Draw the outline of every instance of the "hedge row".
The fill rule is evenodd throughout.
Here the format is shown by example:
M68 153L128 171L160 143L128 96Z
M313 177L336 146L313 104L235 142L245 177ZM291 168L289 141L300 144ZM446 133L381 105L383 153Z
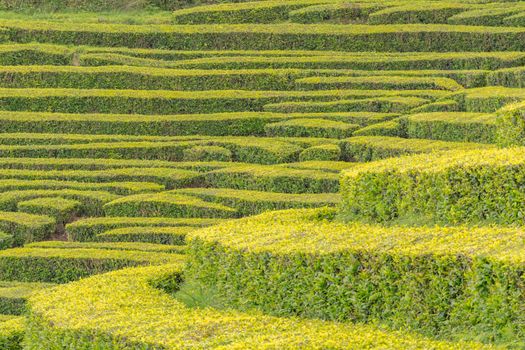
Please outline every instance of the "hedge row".
M424 218L425 222L464 223L478 224L488 222L507 224L523 222L522 205L525 200L522 193L524 165L525 161L522 148L503 149L487 148L482 151L476 150L452 151L439 155L420 155L376 162L351 168L343 172L342 185L343 204L342 215L346 217L383 221L408 219L415 220Z
M448 90L453 91L463 89L463 87L454 80L449 78L439 77L415 77L386 75L388 76L351 76L321 77L317 76L298 79L296 80L297 86L308 89L371 89L416 90L420 89L441 90Z
M137 242L172 245L180 245L184 244L186 235L191 231L196 229L196 227L188 226L168 226L164 227L160 226L142 226L138 227L124 227L108 230L96 235L95 239L99 242Z
M107 216L123 216L138 217L142 216L149 217L174 217L203 218L227 218L236 217L238 214L236 210L227 206L211 202L207 202L196 197L178 194L171 192L161 192L161 193L133 195L117 199L104 205L104 211Z
M413 329L428 335L440 334L450 339L478 339L491 343L508 343L519 347L525 342L523 285L523 232L520 228L418 227L369 225L357 223L344 224L330 220L337 212L330 210L309 209L267 213L253 218L242 219L189 233L189 261L186 276L213 288L225 299L226 305L248 308L254 307L276 315L296 315L341 321L347 320L386 324L399 329Z
M226 147L232 151L234 161L249 162L264 164L271 164L294 161L303 148L284 139L280 140L273 138L260 138L250 137L241 139L232 137L226 140L180 141L153 142L149 141L129 142L120 142L50 145L30 145L0 146L0 157L49 158L83 158L134 159L152 160L179 161L184 160L184 151L198 145L214 145ZM132 178L123 171L121 173L122 177ZM151 174L155 175L156 169L152 168ZM101 177L106 177L109 182L109 177L100 173ZM162 168L157 168L159 173L163 172ZM116 175L120 169L114 169Z
M191 70L148 67L140 66L141 67L110 65L89 67L75 66L60 66L18 65L0 67L0 86L4 88L30 88L34 87L45 88L109 89L134 89L138 87L144 90L232 90L238 89L251 90L293 90L296 86L295 79L316 75L338 75L343 72L335 70L272 69L232 70ZM433 86L428 83L419 86Z
M407 4L399 4L402 6L394 6L385 8L370 14L368 18L368 24L388 24L411 23L449 23L449 18L457 14L473 8L476 5L441 1L439 2L418 2Z
M187 69L310 69L335 69L360 70L361 75L377 74L416 75L421 75L423 71L417 70L429 70L435 74L451 78L461 77L463 80L483 82L482 76L488 71L477 72L464 70L492 70L502 68L522 66L525 61L524 53L507 51L497 52L449 52L445 53L433 52L412 52L408 53L398 52L386 53L332 52L328 51L325 53L314 55L303 55L291 54L280 56L263 56L259 54L245 55L195 58L182 60L167 64L160 60L141 61L131 60L124 55L118 60L110 60L109 55L105 54L107 64L118 64L156 66L168 66L172 68ZM240 53L250 51L236 51ZM358 74L355 70L352 74Z
M240 165L228 168L220 169L209 172L204 175L206 183L209 187L226 188L245 190L251 190L286 193L333 193L337 192L339 188L338 175L316 170L302 169L294 169L276 166L250 165Z
M340 147L334 144L321 144L323 145L314 146L307 148L300 153L299 158L300 162L317 161L338 161L341 157L341 151Z
M183 255L168 253L135 251L131 250L121 250L70 248L72 249L27 247L29 248L17 248L0 251L0 279L9 281L66 283L92 275L131 266L150 265L156 265L179 262L185 259Z
M379 136L402 137L407 137L406 132L400 122L400 118L392 120L383 122L370 125L355 131L353 135L356 136Z
M331 173L340 173L341 170L347 169L355 165L357 163L353 163L341 161L302 161L302 162L282 164L278 166L294 169L311 170L316 170Z
M349 3L337 2L335 3L316 5L305 7L292 11L288 14L290 21L298 23L312 23L331 22L348 24L346 23L365 23L368 17L368 14L382 7L379 3Z
M127 181L150 182L162 184L167 188L172 188L197 184L202 182L201 174L195 171L172 168L116 168L118 169L95 170L91 171L85 170L36 170L14 169L0 169L0 179L8 179L45 180L85 181L90 182L106 182Z
M143 252L172 253L178 254L183 253L185 248L181 246L177 246L137 242L76 242L54 241L46 241L42 242L37 242L26 245L25 248L65 249L63 250L72 249L94 249L99 250L122 251L132 251L136 253Z
M271 103L278 103L290 101L328 101L336 99L352 99L394 96L404 96L437 98L446 96L447 91L431 90L410 90L402 91L380 90L333 90L311 91L246 91L240 90L194 91L140 90L112 90L94 89L88 90L66 89L0 89L0 101L4 110L42 112L47 111L71 113L111 113L150 114L175 114L262 111L264 106Z
M0 182L0 191L5 192L5 191L30 190L71 190L94 191L100 191L112 193L118 195L126 195L142 193L156 192L165 189L164 186L156 183L138 182L107 182L103 183L81 182L69 181L47 180L32 180L10 179L2 179Z
M492 113L508 104L518 102L525 99L525 89L515 88L510 88L498 86L489 86L491 87L478 88L465 90L452 95L452 98L458 102L462 111L486 113Z
M238 311L225 311L213 308L200 309L185 306L181 301L157 290L155 286L164 286L176 291L181 281L181 266L154 267L127 269L93 277L59 287L46 295L40 293L30 298L29 322L26 343L29 349L37 349L41 347L53 347L67 339L68 344L74 343L81 347L110 348L116 346L131 349L159 348L171 350L189 346L200 348L228 347L242 349L253 347L268 348L356 348L386 347L390 349L427 348L438 350L450 350L460 348L468 350L490 349L480 343L466 342L455 343L432 340L404 332L390 332L371 326L313 320L279 318L253 313L245 313ZM193 337L204 330L210 331L206 337ZM168 337L158 335L169 333Z
M197 228L209 226L222 222L222 219L212 218L182 218L160 217L93 217L82 219L66 225L66 231L70 240L77 241L94 241L98 236L110 231L118 229L139 228L146 227L145 232L150 227L156 227L160 228L165 227L182 228L186 227Z
M2 321L0 323L0 345L2 349L9 350L23 350L22 343L25 336L25 317L18 316L14 317L4 316Z
M405 125L407 134L409 138L433 139L437 140L486 143L495 143L497 129L496 124L496 117L492 114L460 112L435 112L409 115L402 118Z
M25 201L38 198L46 198L55 197L58 201L59 198L77 201L81 203L80 207L77 208L80 215L91 215L93 216L102 214L102 205L121 197L117 195L102 191L88 191L65 189L60 190L22 190L2 192L0 199L0 210L7 211L13 211L17 210L19 202ZM53 212L53 208L49 206L55 207L52 202L49 202L47 206L50 213Z
M21 201L16 204L17 210L19 211L28 213L48 216L54 218L58 224L64 224L72 220L76 216L82 212L83 205L81 201L68 199L60 197L42 197L33 199Z
M291 11L302 8L309 5L329 2L326 0L304 0L282 1L273 1L253 1L241 4L222 4L192 7L178 10L173 12L173 22L177 24L195 24L218 23L230 24L235 23L272 23L286 21Z
M265 111L280 113L290 113L327 112L342 112L361 111L385 113L405 113L416 107L420 106L429 102L427 99L415 97L380 97L361 99L347 100L343 99L339 100L324 102L286 102L268 104L264 106Z
M46 216L29 214L20 212L10 212L2 211L0 214L0 230L4 231L13 236L13 245L20 245L29 242L48 238L55 230L55 221L51 218Z
M134 135L183 136L201 135L218 136L264 136L264 126L270 123L294 119L315 119L319 118L365 125L393 118L397 114L356 112L344 113L287 113L283 114L264 112L239 112L215 114L168 115L158 116L107 114L69 114L38 112L19 112L1 111L0 116L0 126L5 133L21 133L19 132L70 134L77 133L79 129L85 134L96 134L109 135L113 134Z
M0 154L11 158L15 157L34 158L88 158L87 163L91 165L96 162L95 168L104 169L116 164L118 168L135 168L135 164L140 167L163 168L175 168L203 170L224 166L219 162L197 163L193 164L186 162L175 165L172 161L182 161L184 157L184 151L197 146L221 146L230 150L235 161L241 161L270 164L294 160L303 147L309 146L308 142L299 143L287 138L282 139L258 137L183 136L179 137L114 135L66 134L44 134L36 133L30 134L19 133L15 134L0 134L0 143L8 143L0 146ZM65 163L78 168L78 159L70 160L60 159L52 162L63 168ZM123 157L127 160L118 160ZM97 158L110 158L95 160Z
M0 26L4 28L8 41L21 42L36 42L76 45L118 46L152 48L165 48L181 50L200 50L204 49L231 50L291 50L378 51L504 51L519 51L523 49L525 31L520 28L473 27L436 24L406 24L377 26L359 25L350 26L323 24L316 25L286 24L267 25L261 24L217 24L177 26L161 25L139 25L83 23L81 30L76 23L5 19L0 21Z
M358 136L340 141L340 146L342 150L342 158L347 161L358 161L365 162L384 158L397 157L403 155L422 153L430 153L435 151L456 150L487 150L493 147L491 145L475 143L457 142L451 142L435 140L419 139L409 139L397 137L381 136Z
M498 111L496 118L496 143L500 146L506 147L511 146L521 146L525 145L525 115L523 112L525 109L524 102L521 102L509 105Z
M216 202L236 209L241 216L247 216L261 213L266 211L295 208L310 208L326 206L334 206L339 203L339 195L332 193L308 194L298 194L282 193L266 192L243 190L206 188L188 188L171 191L173 193L178 193L197 197L207 201Z
M324 119L312 119L314 118L302 119L299 118L265 125L265 129L267 136L274 137L278 136L283 137L309 137L332 138L346 138L351 136L355 130L359 129L359 125L336 121L332 121Z
M49 283L29 282L22 282L0 281L0 314L5 315L22 315L25 311L26 301L29 296L35 292L49 288L54 285Z

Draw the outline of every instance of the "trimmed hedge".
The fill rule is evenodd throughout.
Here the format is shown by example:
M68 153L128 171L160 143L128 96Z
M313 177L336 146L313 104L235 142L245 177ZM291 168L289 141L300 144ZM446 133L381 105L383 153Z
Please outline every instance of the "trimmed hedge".
M388 113L346 112L332 113L288 113L284 114L265 112L242 112L215 114L201 114L156 116L107 114L67 114L40 112L19 112L1 111L0 116L0 127L7 133L31 132L36 133L59 133L64 134L75 133L81 130L86 134L103 134L105 138L109 138L111 134L135 135L182 136L204 135L213 136L253 136L264 135L264 126L268 124L298 118L303 119L310 118L315 119L319 118L365 125L394 118L398 114Z
M31 297L26 345L31 349L56 346L64 339L81 347L91 347L108 348L115 347L135 349L160 348L170 350L188 346L199 348L227 347L241 349L255 346L262 348L363 348L386 347L390 349L429 348L437 350L450 350L460 348L468 350L482 350L491 348L478 343L437 341L404 332L389 332L376 327L357 324L271 317L256 312L244 313L239 311L210 308L202 309L187 307L179 300L157 290L154 286L163 286L176 291L181 281L181 265L167 266L127 269L93 277L56 288L45 296L42 292ZM209 333L204 337L193 337L204 330ZM137 309L141 312L129 312ZM165 337L158 334L170 334Z
M515 146L521 146L525 145L525 115L523 112L525 109L525 103L521 101L520 103L512 104L498 111L496 118L496 143L500 146L504 147Z
M148 192L157 192L166 188L162 185L154 183L138 182L119 182L95 183L68 181L40 180L2 179L0 182L0 191L33 190L73 190L96 191L102 191L112 193L119 195L127 195Z
M13 246L14 244L14 239L13 235L0 231L0 250L9 248Z
M127 62L110 62L116 56L107 52L98 54L80 54L81 64L93 64L92 60L96 57L106 57L110 65L96 66L64 66L42 65L21 65L0 67L0 86L4 88L65 88L88 89L135 89L139 86L141 90L233 90L237 89L248 90L293 90L296 86L295 80L312 75L340 75L342 71L332 70L274 69L206 70L189 69L157 68L164 65L171 66L176 64L168 61L164 64L160 61L140 59L124 56ZM128 63L132 65L121 66L116 63Z
M151 265L157 265L182 262L184 259L184 255L170 253L129 250L114 250L90 248L72 248L68 249L58 248L48 248L28 247L26 248L16 248L0 251L0 278L7 281L36 282L66 283L95 274L101 273L132 266Z
M197 146L190 148L183 151L183 157L184 161L216 161L227 162L232 160L232 152L228 149L224 147L216 146Z
M337 98L344 99L386 96L411 96L432 97L436 98L445 96L447 92L438 90L407 90L398 92L386 90L331 90L309 91L255 91L233 90L188 91L147 90L61 89L0 89L0 101L4 110L15 111L77 113L154 114L184 114L253 111L262 111L264 106L271 103L278 103L290 101L322 101L333 100Z
M216 202L236 209L241 216L247 216L261 213L267 211L294 208L309 208L327 206L334 206L339 203L339 195L331 193L311 194L298 194L282 193L266 192L243 190L206 188L189 188L171 191L174 193L179 193L197 197L207 201Z
M92 218L87 218L76 221L67 225L66 229L69 239L75 241L95 241L97 236L109 231L117 229L126 229L131 227L135 227L139 228L144 227L175 227L190 227L195 229L212 225L222 222L222 219L212 218L181 218L159 217L94 217Z
M196 227L186 226L169 226L165 227L157 226L142 226L140 227L124 227L108 230L96 235L95 239L99 242L137 242L161 244L174 245L182 245L185 241L186 234L191 231L197 229Z
M253 24L161 25L140 25L83 23L81 30L77 23L36 21L30 20L5 19L0 21L0 26L4 28L8 41L23 42L35 41L69 45L117 46L153 48L167 48L177 50L225 49L234 50L291 50L378 51L426 51L519 51L524 49L524 42L525 31L520 28L473 27L438 24L406 24L374 26L360 25L349 26L324 24L308 25L286 23L273 25Z
M55 286L53 284L47 283L16 282L0 281L0 313L3 315L22 315L25 311L26 301L29 296L35 292ZM0 345L2 344L0 340Z
M454 80L449 78L439 77L413 77L388 75L386 76L348 76L326 77L309 77L295 80L298 86L310 89L371 89L414 90L422 89L439 90L445 90L456 91L464 88Z
M293 112L297 113L320 112L343 112L360 111L390 113L405 113L412 109L430 102L424 98L411 97L378 97L374 98L348 100L339 100L324 102L287 102L271 104L267 104L264 108L266 111L280 113L288 113Z
M247 165L241 165L228 168L220 169L209 172L204 175L206 184L211 187L228 188L243 190L251 190L286 193L333 193L338 191L339 187L338 175L315 170L293 169L275 166Z
M340 141L339 145L342 150L342 159L346 161L355 161L366 162L384 158L397 157L404 155L423 153L430 153L435 151L460 150L488 150L494 147L490 145L477 143L453 142L422 139L407 139L398 137L380 136L358 136Z
M333 3L327 4L315 5L301 8L296 10L290 11L289 17L292 22L301 23L311 23L332 22L348 24L349 23L362 23L367 21L368 14L380 8L381 6L377 4L355 3Z
M476 224L485 223L518 224L523 223L522 205L525 200L522 193L524 165L525 161L522 148L497 149L485 148L482 153L478 150L452 151L437 155L420 155L386 160L353 167L343 172L341 192L343 196L342 216L349 218L356 218L383 221L424 218L425 223L434 221L453 224L462 223Z
M441 1L435 3L426 1L424 2L416 2L407 4L400 3L401 6L394 6L386 8L370 14L368 18L368 23L373 24L424 23L448 23L450 17L461 13L473 7L471 4L463 4L451 2Z
M496 116L489 114L459 112L453 113L441 112L408 115L402 118L407 134L409 138L419 138L452 141L491 143L495 142L497 128L496 123Z
M480 339L489 342L523 345L525 340L523 285L524 242L522 230L518 228L420 227L366 225L358 223L343 224L330 219L337 213L332 210L307 209L268 213L252 218L242 219L190 233L188 237L189 249L188 268L185 275L215 289L225 299L226 305L248 308L253 307L277 315L296 315L341 321L347 320L386 324L399 329L413 329L428 335L440 334L452 339Z
M387 121L366 126L366 127L357 130L352 134L355 136L379 136L402 137L406 137L406 131L399 118L393 120Z
M100 250L123 251L132 251L136 253L141 252L173 253L178 253L176 254L184 253L184 247L140 242L91 242L87 243L81 242L49 241L33 243L24 246L27 248L41 248L64 249L93 249Z
M352 136L352 133L359 128L359 125L342 122L323 119L312 119L314 118L302 119L301 118L275 123L265 125L265 130L267 135L273 137L309 137L332 138L343 138Z
M184 150L197 146L219 146L227 148L232 152L234 161L252 163L271 164L294 161L303 147L284 139L250 137L204 138L200 140L174 141L159 139L152 141L120 142L98 142L79 144L33 145L0 145L0 157L19 158L105 158L115 160L119 159L177 161L182 161ZM111 176L125 179L140 178L144 172L137 169L130 168L126 169L112 169L110 175L106 175L102 172L93 171L92 175L110 180ZM188 171L177 169L162 169L157 166L148 172L152 178L165 181L171 181L169 174L183 173ZM89 171L80 172L70 171L73 176L83 174L89 177ZM60 171L57 177L63 176ZM199 164L195 164L195 168L199 168ZM172 180L177 181L177 176Z
M304 162L290 163L280 165L280 166L293 169L300 169L317 170L332 173L338 173L342 170L349 168L355 165L355 163L346 162L342 161L302 161Z
M55 230L55 220L46 216L17 212L10 212L2 211L0 214L0 229L13 236L13 245L17 246L29 242L48 238Z
M306 149L301 152L298 159L302 162L311 161L338 161L341 157L341 150L338 145L330 144L323 144L325 145L314 146Z
M326 2L326 0L313 0L273 1L252 1L241 4L222 4L192 7L179 10L173 12L173 22L177 24L195 24L218 23L230 24L235 23L270 23L287 21L289 12L313 4Z
M22 343L25 336L25 317L10 317L4 316L2 322L0 322L0 345L2 349L9 350L23 350Z
M16 204L18 211L49 216L55 218L56 222L63 224L73 219L75 215L81 211L82 206L82 202L77 200L72 200L59 197L43 197L19 202Z
M123 197L115 200L104 205L104 211L107 216L123 216L138 217L142 216L149 217L169 217L210 218L227 218L236 217L238 214L236 210L227 206L215 203L204 201L195 197L178 194L171 192L162 192L153 194L142 194Z
M448 70L448 72L439 71L438 75L455 79L461 77L469 82L473 77L477 84L484 83L483 76L487 71L481 72L481 78L479 73L466 72L460 70L475 70L479 69L490 70L524 65L525 55L520 52L448 52L444 53L436 52L412 52L408 53L400 52L385 53L373 52L354 53L350 52L317 51L317 55L297 55L296 51L289 51L288 55L263 56L259 54L215 57L207 57L182 60L170 65L174 68L195 69L262 69L266 68L279 69L291 68L314 69L347 69L362 70L361 74L369 75L370 71L377 70L379 75L391 74L400 75L421 75L421 73L413 70L430 70L436 72L435 70ZM162 61L143 62L139 63L155 66L163 66ZM397 70L406 70L402 73L393 71ZM351 74L357 74L354 70ZM237 51L242 53L247 51Z
M26 190L1 192L0 201L0 210L9 211L15 211L18 207L18 203L40 198L46 198L43 203L39 203L49 209L48 214L58 214L62 210L54 204L49 202L54 200L49 198L54 197L58 202L60 199L71 200L81 203L78 208L78 214L85 215L98 215L102 214L102 208L104 204L113 201L121 196L102 191L91 191L71 190L68 189L64 190Z

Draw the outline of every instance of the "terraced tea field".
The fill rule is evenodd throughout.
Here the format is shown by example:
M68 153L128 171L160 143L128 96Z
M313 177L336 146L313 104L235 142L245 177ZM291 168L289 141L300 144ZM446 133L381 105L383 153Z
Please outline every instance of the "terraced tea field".
M497 0L342 0L176 1L0 0L0 349L53 350L294 349L525 349L525 83L525 2Z

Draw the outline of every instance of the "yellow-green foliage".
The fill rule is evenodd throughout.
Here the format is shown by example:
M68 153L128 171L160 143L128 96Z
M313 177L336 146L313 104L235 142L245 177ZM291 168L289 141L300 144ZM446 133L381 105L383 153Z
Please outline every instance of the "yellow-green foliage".
M25 317L4 317L0 324L0 345L2 349L9 350L22 350L22 341L25 335Z
M144 231L145 235L149 231L148 227L163 228L161 227L174 228L196 228L203 227L220 223L224 219L210 218L182 218L160 217L94 217L79 220L67 225L66 228L69 239L77 241L90 241L95 240L97 236L107 231L130 228L134 227L138 228L145 227Z
M0 252L0 278L4 280L13 281L65 283L94 274L105 272L131 266L152 265L159 265L184 261L184 255L166 252L137 250L96 248L89 245L85 247L79 246L74 248L54 247L29 247L8 249Z
M523 231L519 228L491 227L478 228L464 227L419 227L370 225L358 223L345 224L332 221L336 211L323 209L307 209L267 213L256 217L237 220L189 233L189 265L185 276L214 287L227 299L227 304L239 307L253 307L278 315L296 315L334 320L350 320L368 322L381 322L404 329L413 328L427 334L447 334L449 338L472 339L480 336L523 345L524 330L522 265L525 261ZM479 287L479 280L485 281L483 287Z
M291 193L318 193L337 192L339 187L337 174L329 174L318 170L302 169L288 169L277 166L247 165L240 165L228 168L220 169L208 172L205 176L205 180L207 184L213 187L276 192Z
M49 283L29 282L22 282L2 281L0 284L0 310L1 314L14 315L21 315L25 310L26 299L34 292L52 287L54 285Z
M295 137L345 138L351 136L353 132L360 127L357 125L338 121L334 121L322 119L312 119L314 118L302 119L298 118L276 123L266 124L265 129L268 136Z
M370 161L384 158L397 157L402 155L424 153L430 153L435 151L454 150L470 150L474 149L483 150L493 148L491 145L474 143L438 141L423 139L410 139L398 137L380 136L357 136L340 141L340 145L343 159L351 161Z
M183 195L172 192L163 192L152 194L142 194L123 197L115 200L104 205L104 211L107 216L123 216L138 217L142 216L151 217L186 217L195 218L204 217L215 218L213 217L225 218L236 217L238 214L236 210L225 205L211 202L207 202L196 197Z
M512 223L523 224L522 206L525 199L521 192L525 162L523 148L500 149L488 148L481 150L450 151L436 155L428 154L384 160L353 167L343 172L341 193L343 197L342 215L351 218L385 221L406 218L415 218L424 222L440 221L454 224L464 222L474 224L482 222Z
M127 269L89 278L53 289L51 293L34 295L30 300L29 323L31 330L26 340L29 347L52 346L60 343L66 334L68 341L84 346L110 347L116 345L132 349L147 348L179 349L184 347L205 348L222 348L241 349L251 348L262 349L328 348L362 349L387 347L391 349L432 348L437 350L468 349L491 349L491 346L464 342L457 343L432 340L415 335L401 332L388 332L372 326L344 323L271 317L257 312L244 313L232 310L223 311L210 308L203 309L186 307L183 303L152 286L167 284L176 289L179 281L180 266L169 266ZM76 310L71 315L63 310Z
M169 226L165 227L159 226L136 226L134 227L125 227L117 228L105 231L96 235L95 240L102 242L140 242L160 244L179 245L185 242L186 233L199 228L191 226Z
M296 80L299 86L321 89L332 89L336 88L345 89L382 89L405 90L430 89L455 91L464 88L454 80L449 78L429 77L415 77L393 76L366 76L362 77L343 76L339 77L309 77Z
M497 128L495 123L497 118L492 114L460 112L434 112L408 115L402 119L405 124L407 136L413 138L420 138L450 141L495 143Z
M81 201L68 199L57 197L42 197L23 201L21 201L16 204L18 210L24 212L45 215L52 217L59 223L64 223L71 220L74 215L80 212L82 205Z
M13 236L13 245L20 245L24 243L47 238L55 231L55 220L47 216L30 214L27 213L0 211L0 229Z
M188 188L186 189L175 190L167 193L180 193L198 197L208 201L217 202L236 209L241 216L247 216L257 214L266 211L293 208L303 208L329 206L333 206L339 203L339 195L332 193L314 193L300 194L284 193L264 192L244 190L205 188Z

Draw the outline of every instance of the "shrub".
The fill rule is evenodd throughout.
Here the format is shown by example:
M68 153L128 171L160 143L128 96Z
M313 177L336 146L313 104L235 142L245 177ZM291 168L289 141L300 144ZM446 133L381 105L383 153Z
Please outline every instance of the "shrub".
M336 161L340 159L341 155L341 149L337 145L329 144L322 145L310 147L302 151L299 156L299 160L302 162L309 161Z
M232 152L228 149L224 147L216 146L196 146L191 148L190 148L183 151L183 160L186 161L232 161Z

